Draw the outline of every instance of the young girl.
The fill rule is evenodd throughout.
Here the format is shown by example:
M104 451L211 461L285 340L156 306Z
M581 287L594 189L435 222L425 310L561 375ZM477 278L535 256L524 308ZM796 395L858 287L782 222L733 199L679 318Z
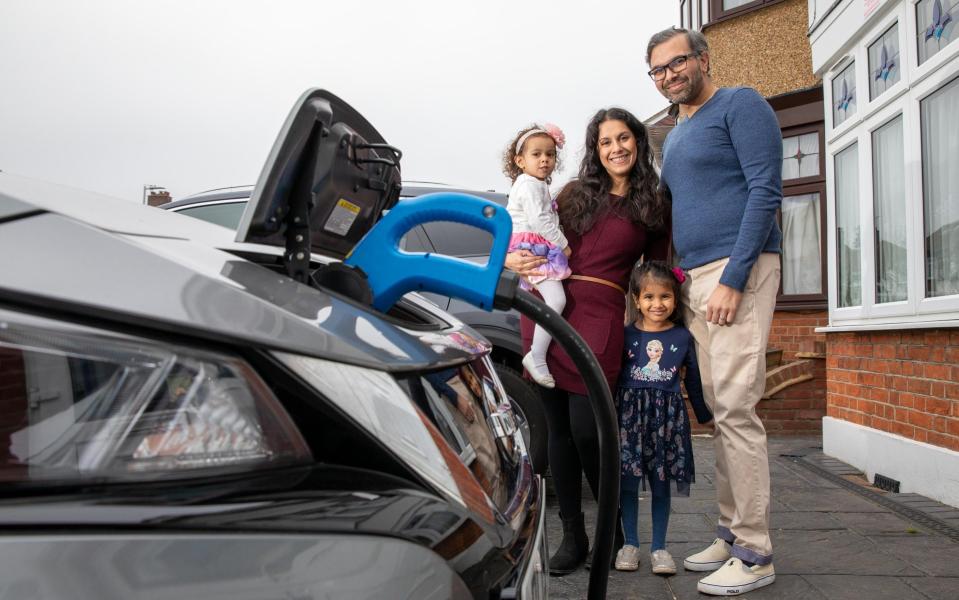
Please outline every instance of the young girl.
M637 528L639 483L644 477L652 494L652 519L651 568L655 574L675 574L676 565L664 545L670 510L670 480L674 483L678 495L689 496L689 484L695 480L689 420L679 384L681 367L686 367L684 383L699 423L708 423L713 418L704 401L692 336L679 322L680 286L685 277L679 268L672 270L662 261L647 261L635 267L631 275L628 324L625 329L625 357L616 395L620 427L621 463L621 481L620 504L626 544L617 553L615 564L617 570L637 570L639 563L639 548Z
M555 204L551 198L548 187L551 175L557 165L557 150L562 148L565 140L563 133L556 125L547 124L541 127L536 125L521 130L512 141L504 154L503 172L513 180L508 199L507 210L512 219L513 229L508 252L525 250L548 259L541 269L541 274L522 281L523 288L529 289L531 284L539 291L545 303L558 313L562 314L566 301L562 281L571 274L567 260L571 253L561 228ZM543 328L535 326L530 352L522 359L523 366L537 383L548 388L555 387L555 382L547 367L546 356L551 337Z

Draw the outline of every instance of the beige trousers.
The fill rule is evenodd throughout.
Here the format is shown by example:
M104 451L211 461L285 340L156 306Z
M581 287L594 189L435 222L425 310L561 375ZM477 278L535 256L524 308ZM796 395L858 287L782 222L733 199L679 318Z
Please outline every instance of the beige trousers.
M763 252L752 267L733 325L721 326L705 321L707 301L717 286L728 259L723 259L690 270L683 288L686 324L695 339L705 398L714 415L715 423L716 485L719 508L718 536L733 544L732 554L749 562L766 565L772 561L772 548L769 535L770 479L765 429L755 410L765 388L765 353L780 281L780 255Z

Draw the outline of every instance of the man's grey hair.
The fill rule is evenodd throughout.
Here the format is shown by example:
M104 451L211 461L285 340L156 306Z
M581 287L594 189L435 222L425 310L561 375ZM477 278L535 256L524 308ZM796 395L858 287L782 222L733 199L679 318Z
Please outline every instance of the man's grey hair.
M686 35L690 50L698 55L709 52L708 43L704 35L699 30L690 30L682 28L671 27L654 34L650 39L647 47L646 56L647 65L649 65L652 51L657 46L668 41L674 37L682 34Z

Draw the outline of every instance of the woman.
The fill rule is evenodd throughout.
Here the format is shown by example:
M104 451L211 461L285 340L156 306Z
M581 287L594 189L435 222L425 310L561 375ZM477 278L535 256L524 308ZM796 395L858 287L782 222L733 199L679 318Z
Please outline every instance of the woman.
M666 259L669 244L667 207L661 195L645 128L630 112L617 108L598 110L586 129L586 150L577 178L566 185L557 197L561 222L572 252L568 263L574 274L564 282L567 301L564 317L578 331L596 355L612 390L620 371L622 356L626 289L630 271L639 258ZM549 348L547 363L556 383L554 390L542 389L549 432L549 463L558 499L564 532L563 541L549 563L551 575L562 575L574 571L587 557L588 545L581 505L581 475L584 471L595 499L598 493L599 447L594 417L579 372L566 353L554 343ZM507 267L521 274L534 274L542 259L515 252L507 257ZM521 323L524 343L528 349L534 324L524 317Z

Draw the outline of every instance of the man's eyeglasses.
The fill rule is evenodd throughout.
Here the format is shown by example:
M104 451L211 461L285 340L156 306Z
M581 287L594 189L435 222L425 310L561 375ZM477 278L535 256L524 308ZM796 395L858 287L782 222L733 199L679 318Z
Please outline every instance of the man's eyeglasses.
M688 59L700 56L698 52L695 52L675 57L665 65L651 69L647 74L655 81L662 81L665 77L667 68L674 74L684 71L686 69Z

